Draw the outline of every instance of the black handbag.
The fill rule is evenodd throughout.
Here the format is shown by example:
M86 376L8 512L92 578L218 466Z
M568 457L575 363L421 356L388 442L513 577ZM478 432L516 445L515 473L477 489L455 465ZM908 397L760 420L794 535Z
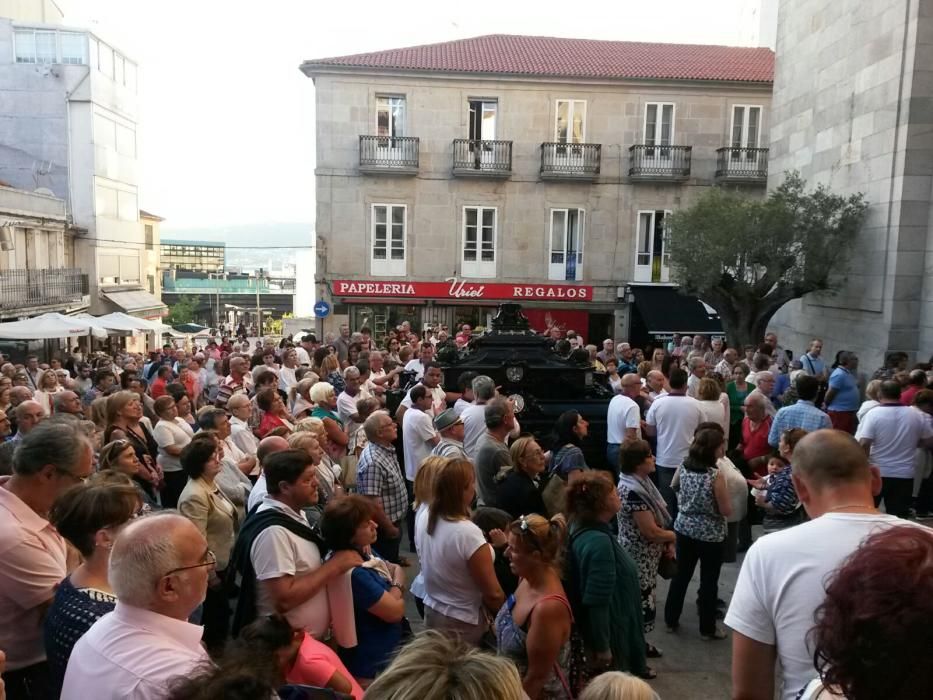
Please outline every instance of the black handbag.
M658 568L658 575L665 580L670 580L674 578L678 571L678 564L676 558L662 555Z

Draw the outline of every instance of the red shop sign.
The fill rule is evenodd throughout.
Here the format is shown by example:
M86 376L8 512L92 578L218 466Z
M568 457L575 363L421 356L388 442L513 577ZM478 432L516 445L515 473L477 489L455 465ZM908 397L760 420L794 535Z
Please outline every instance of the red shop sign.
M346 280L337 280L332 283L333 296L344 297L438 298L455 299L564 301L592 301L593 293L591 286L559 284L525 284L481 283L463 281L451 276L443 282L430 282Z

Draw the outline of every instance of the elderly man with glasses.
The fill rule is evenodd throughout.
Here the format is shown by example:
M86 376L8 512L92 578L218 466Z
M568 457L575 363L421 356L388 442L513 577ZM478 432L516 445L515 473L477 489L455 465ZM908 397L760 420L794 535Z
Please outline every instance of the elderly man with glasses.
M167 685L175 678L188 674L210 661L201 643L202 628L186 621L205 598L209 577L217 561L203 536L189 520L172 512L136 519L119 534L111 552L109 578L117 600L115 610L99 619L74 647L65 675L62 700L86 698L89 692L101 700L165 698Z
M47 519L47 515L57 497L67 489L87 479L92 472L92 446L84 435L72 425L58 422L41 424L20 440L13 459L13 475L0 482L0 646L7 654L7 670L2 674L10 697L45 697L49 676L42 634L42 621L57 587L77 562L70 559L66 543Z

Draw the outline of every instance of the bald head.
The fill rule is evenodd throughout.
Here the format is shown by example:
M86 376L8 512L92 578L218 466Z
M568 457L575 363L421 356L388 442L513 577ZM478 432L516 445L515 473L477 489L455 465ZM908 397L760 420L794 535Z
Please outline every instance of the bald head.
M19 404L14 411L17 422L17 431L22 434L27 434L46 417L43 407L38 403L32 400L26 400Z
M861 483L870 483L872 478L868 457L863 449L851 435L841 431L825 429L810 433L798 442L793 453L793 474L804 481L810 489L815 490Z
M159 513L134 520L120 532L111 551L108 578L115 594L123 602L133 606L162 612L165 607L179 607L179 615L190 605L189 616L199 603L197 591L165 590L164 579L174 570L195 564L204 558L207 551L206 540L190 520L176 513Z
M280 436L270 436L261 440L257 449L257 459L261 466L269 455L285 450L290 449L289 445L286 439Z
M14 407L25 401L32 399L32 392L27 386L15 386L11 389L10 398L11 405Z

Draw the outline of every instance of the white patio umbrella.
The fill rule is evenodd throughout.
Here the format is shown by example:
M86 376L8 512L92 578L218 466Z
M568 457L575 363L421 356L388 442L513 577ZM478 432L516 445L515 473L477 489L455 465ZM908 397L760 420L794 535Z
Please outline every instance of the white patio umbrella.
M101 338L107 337L107 330L93 319L87 319L55 313L47 313L26 320L4 323L0 323L0 339L15 340L35 340L75 338L91 335Z
M148 332L152 330L147 327L144 328L141 324L123 319L120 314L116 313L96 317L85 313L80 314L76 314L75 317L94 323L110 332L136 335L143 332ZM126 317L130 319L133 317Z

